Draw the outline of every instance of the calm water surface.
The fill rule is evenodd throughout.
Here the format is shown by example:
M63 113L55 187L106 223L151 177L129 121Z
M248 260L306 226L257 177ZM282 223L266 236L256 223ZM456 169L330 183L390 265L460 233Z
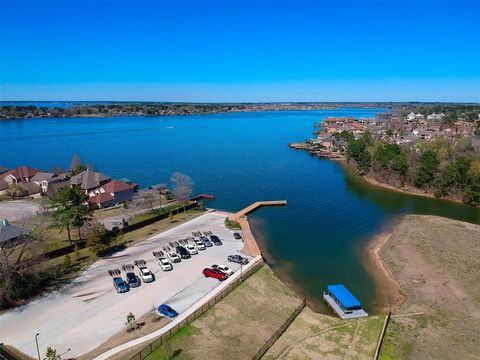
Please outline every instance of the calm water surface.
M287 143L303 140L312 136L312 124L329 116L348 116L371 117L379 110L365 109L340 109L331 111L242 113L194 116L83 118L0 120L0 165L11 167L27 165L47 170L56 165L68 166L73 153L78 153L86 163L94 164L95 168L116 178L129 177L144 186L168 181L172 173L178 171L188 174L195 180L195 193L213 193L217 199L208 205L226 211L236 211L257 200L288 199L288 206L284 208L267 208L257 211L251 218L254 232L261 240L278 272L289 277L312 299L320 300L324 287L330 283L343 282L356 294L369 310L376 307L375 285L361 264L361 246L378 231L389 224L396 216L409 213L435 214L480 224L480 210L439 200L416 197L380 189L366 184L346 172L341 165L333 161L321 160L306 153L289 149Z

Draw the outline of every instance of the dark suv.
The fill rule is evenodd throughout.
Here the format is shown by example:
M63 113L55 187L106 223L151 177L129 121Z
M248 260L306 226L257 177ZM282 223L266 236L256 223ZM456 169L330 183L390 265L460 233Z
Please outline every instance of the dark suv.
M137 287L141 285L141 282L139 278L132 272L128 272L126 275L126 279L129 286L132 287Z
M187 259L192 257L185 247L181 246L177 246L176 249L176 251L182 259Z
M218 236L214 235L212 235L211 237L210 235L210 240L212 241L215 246L219 246L223 244L222 243Z

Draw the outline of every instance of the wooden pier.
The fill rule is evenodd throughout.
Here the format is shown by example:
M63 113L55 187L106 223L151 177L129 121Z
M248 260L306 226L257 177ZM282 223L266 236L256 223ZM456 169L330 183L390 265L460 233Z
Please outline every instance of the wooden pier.
M261 255L261 251L256 240L253 235L246 215L251 212L263 206L282 206L287 204L287 200L279 200L277 201L259 201L254 203L240 211L230 216L229 215L229 220L237 221L241 227L244 241L246 246L249 253L254 256Z
M276 201L259 201L254 203L240 211L234 214L229 217L230 220L238 221L238 219L244 217L244 216L260 207L267 206L280 206L287 205L287 201L285 200L278 200Z

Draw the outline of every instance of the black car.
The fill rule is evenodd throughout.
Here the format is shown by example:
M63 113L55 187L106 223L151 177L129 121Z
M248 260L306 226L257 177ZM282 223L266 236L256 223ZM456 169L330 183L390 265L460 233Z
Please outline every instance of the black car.
M126 275L126 279L129 286L132 287L137 287L141 285L141 282L139 278L132 272L128 272Z
M210 239L212 243L216 246L218 246L222 245L222 243L218 236L214 235L210 236Z
M246 258L239 255L231 255L227 257L228 262L233 262L244 265L248 264L249 260Z
M234 238L238 240L242 239L242 235L241 237L240 233L236 232L234 233L233 234Z
M179 254L179 256L183 259L187 259L192 257L185 247L181 246L177 246L176 249L177 254Z

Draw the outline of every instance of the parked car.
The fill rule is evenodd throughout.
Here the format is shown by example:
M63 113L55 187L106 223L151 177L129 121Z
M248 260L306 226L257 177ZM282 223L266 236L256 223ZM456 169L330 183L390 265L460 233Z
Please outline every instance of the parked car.
M211 240L215 246L219 246L222 245L222 241L220 240L218 236L214 235L210 236L210 238Z
M211 277L220 280L218 281L223 281L227 279L228 277L229 276L220 270L211 268L205 268L203 271L203 275L208 278L209 277Z
M195 246L197 249L198 250L202 251L206 249L206 247L202 241L197 239L195 239L194 242Z
M188 251L185 247L181 246L177 246L176 249L177 254L183 259L187 259L191 257L190 253Z
M126 274L126 278L127 282L130 287L137 287L141 285L141 282L134 272L127 272Z
M119 293L129 292L129 287L127 283L120 277L114 277L113 280L113 284L118 294Z
M239 255L229 255L227 258L227 259L229 262L233 262L244 265L248 264L249 260L246 258Z
M188 244L186 245L185 246L186 250L188 251L190 255L194 255L198 254L198 251L195 246L191 245L192 244Z
M173 267L171 263L166 259L165 258L161 258L157 261L159 261L159 264L163 271L169 271L173 269Z
M154 281L154 277L147 267L141 267L140 269L139 267L140 273L140 277L142 278L143 282L148 283Z
M173 318L177 316L178 314L173 308L166 304L163 304L159 306L158 311L159 314L164 316L168 318Z
M234 271L228 267L222 264L218 265L214 264L216 265L212 265L212 267L210 268L217 269L223 272L229 276L233 275L234 273Z
M213 245L209 238L205 236L201 236L200 239L206 247L212 247Z
M167 258L173 263L177 263L181 261L181 260L177 253L172 251L169 251L167 254Z
M234 233L233 234L234 238L238 240L242 239L242 237L240 233L236 232Z

